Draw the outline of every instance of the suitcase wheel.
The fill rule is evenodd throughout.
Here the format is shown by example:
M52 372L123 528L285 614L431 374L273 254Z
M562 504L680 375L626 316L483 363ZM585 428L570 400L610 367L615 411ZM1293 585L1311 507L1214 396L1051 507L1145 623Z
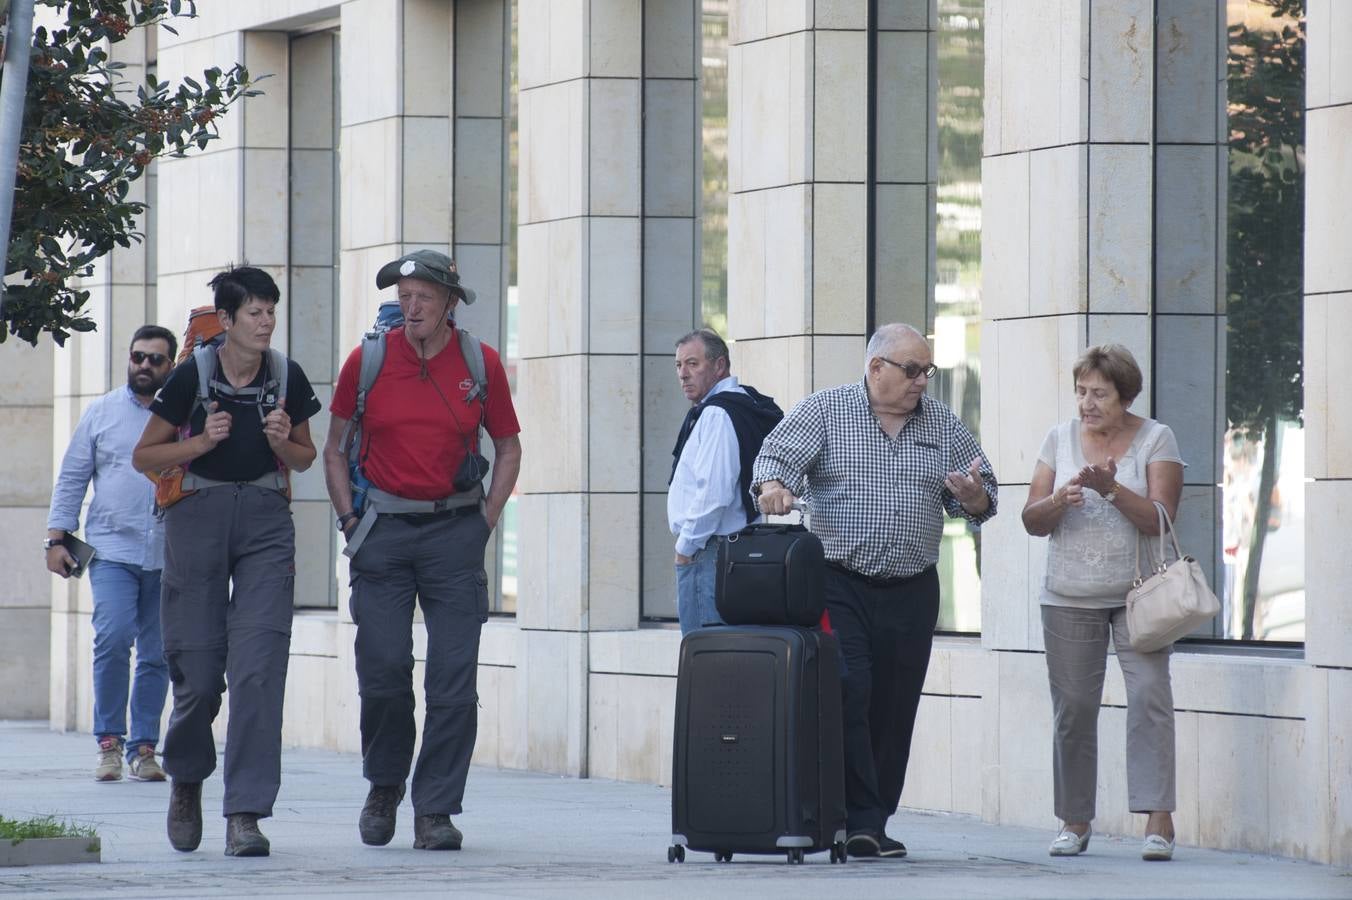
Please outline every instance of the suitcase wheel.
M731 862L733 855L731 851L715 851L715 862Z
M837 842L830 847L830 862L833 864L838 863L845 864L847 857L846 848L844 842Z
M787 860L789 864L803 864L805 857L805 851L801 848L792 848L787 851Z
M673 845L668 848L667 858L669 863L677 862L682 863L685 861L685 847L680 845Z

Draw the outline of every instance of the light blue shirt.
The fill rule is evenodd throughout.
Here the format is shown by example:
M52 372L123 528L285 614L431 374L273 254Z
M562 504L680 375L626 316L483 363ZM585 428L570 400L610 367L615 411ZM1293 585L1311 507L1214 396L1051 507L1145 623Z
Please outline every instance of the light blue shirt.
M701 413L684 446L668 490L668 517L671 534L676 538L676 552L689 557L704 547L712 535L725 535L741 530L747 523L745 508L742 503L739 480L741 472L738 440L731 419L723 409L711 405ZM728 376L715 384L701 401L714 394L726 391L744 392L735 376Z
M92 402L80 419L65 455L53 490L47 528L75 532L79 529L80 510L92 478L95 494L90 504L83 540L95 547L96 558L136 565L146 570L163 569L163 524L154 514L154 487L150 480L132 467L131 456L151 413L136 400L129 386L120 386Z

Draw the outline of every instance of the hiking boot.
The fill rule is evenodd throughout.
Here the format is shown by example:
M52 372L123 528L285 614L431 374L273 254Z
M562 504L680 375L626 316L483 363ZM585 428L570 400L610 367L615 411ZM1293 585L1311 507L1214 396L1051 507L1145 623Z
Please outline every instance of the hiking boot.
M395 832L397 809L405 794L405 785L401 784L393 786L372 785L359 818L359 833L364 844L375 846L384 846L390 842Z
M166 780L166 774L156 759L156 755L152 745L139 745L128 765L129 777L134 780L148 782L162 782Z
M415 816L415 840L413 845L415 849L436 850L461 850L463 835L451 822L449 815L441 814Z
M112 735L107 735L99 739L98 761L94 777L98 782L109 782L121 780L123 776L123 761L124 745L121 739Z
M270 855L270 843L258 828L259 815L248 813L227 815L226 844L225 855L237 857L265 857Z
M171 844L177 851L190 852L196 850L200 843L202 831L201 796L202 782L183 782L175 780L172 784L167 820L167 833Z

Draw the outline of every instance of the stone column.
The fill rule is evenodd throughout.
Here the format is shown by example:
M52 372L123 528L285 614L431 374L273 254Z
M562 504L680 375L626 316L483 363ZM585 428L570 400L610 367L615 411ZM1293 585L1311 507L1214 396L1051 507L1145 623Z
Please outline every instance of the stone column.
M729 332L737 342L735 364L746 381L787 406L814 390L860 377L869 311L867 291L869 138L868 3L854 2L736 3L731 8L729 63ZM921 222L929 222L931 200L916 201L914 186L918 182L922 198L928 195L928 77L930 3L887 4L879 24L879 134L897 137L903 150L878 154L877 188L879 302L888 318L927 308L930 285L928 258ZM921 78L906 84L890 84L880 73L915 72L918 59ZM920 26L920 39L896 30ZM922 235L919 247L904 236ZM885 284L889 303L881 304Z
M670 570L669 542L658 518L665 488L664 450L680 419L668 366L674 339L693 324L695 303L694 232L694 3L523 0L519 18L520 201L519 206L520 394L525 464L521 481L518 714L530 768L586 775L588 632L635 628L639 618L640 558L648 559L654 581ZM640 454L639 434L650 436Z
M1224 160L1223 68L1218 52L1224 31L1219 7L1164 0L1157 41L1151 0L1120 3L1044 0L1035 9L1009 2L988 3L985 157L983 171L983 370L983 435L1001 481L1002 514L985 529L983 644L992 648L1041 649L1038 599L1046 544L1026 537L1018 517L1046 429L1074 414L1070 367L1085 346L1114 341L1130 347L1147 379L1132 411L1155 416L1174 428L1188 464L1179 525L1184 541L1216 577L1213 548L1218 517L1219 437L1225 425L1218 335L1223 336L1223 272L1216 195Z
M1352 556L1347 552L1345 537L1352 528L1352 398L1347 389L1352 370L1346 351L1346 336L1352 332L1352 261L1345 249L1350 224L1346 198L1352 195L1352 45L1352 11L1333 0L1313 0L1308 5L1307 79L1306 83L1305 370L1306 477L1312 479L1306 487L1306 658L1327 681L1327 697L1314 697L1312 726L1326 723L1327 731L1312 730L1306 744L1317 741L1327 749L1328 785L1318 777L1310 787L1312 796L1329 798L1327 812L1332 863L1346 865L1352 862L1352 715L1352 611L1347 587L1352 577Z

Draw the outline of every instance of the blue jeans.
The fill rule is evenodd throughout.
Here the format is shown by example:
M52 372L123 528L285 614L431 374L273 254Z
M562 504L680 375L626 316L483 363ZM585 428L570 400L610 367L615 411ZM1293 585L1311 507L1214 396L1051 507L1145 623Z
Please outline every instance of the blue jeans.
M715 605L715 584L718 547L725 537L716 535L710 537L704 548L696 552L690 563L675 566L677 586L677 610L682 636L702 626L723 624Z
M134 643L137 653L135 679L130 691L131 731L125 750L130 760L142 744L153 747L158 743L160 723L169 681L168 669L164 657L160 622L161 572L125 563L95 559L89 570L94 602L92 621L94 633L93 676L94 698L94 736L127 736L130 654Z

